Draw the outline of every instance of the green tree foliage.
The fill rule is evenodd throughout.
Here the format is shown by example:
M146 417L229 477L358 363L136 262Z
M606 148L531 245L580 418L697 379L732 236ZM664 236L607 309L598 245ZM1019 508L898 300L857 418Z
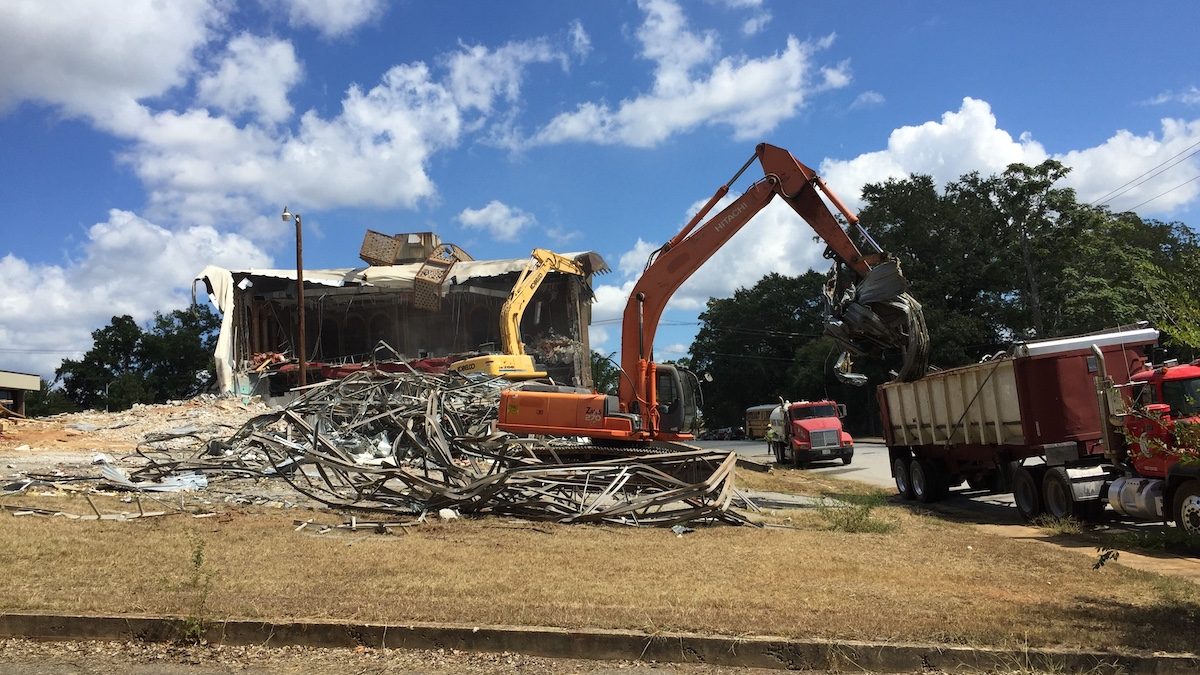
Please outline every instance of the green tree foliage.
M137 354L142 335L141 330L130 315L113 316L109 325L92 332L93 346L80 361L65 359L54 374L61 380L67 397L82 408L102 408L109 404L113 409L128 408L138 400L126 401L124 397L111 398L111 384L123 376L134 372L137 367Z
M140 363L151 386L151 395L155 401L192 397L213 378L212 356L220 325L220 318L205 305L192 310L176 310L166 315L156 314L150 328L143 335L140 352Z
M821 336L823 320L823 276L814 271L798 277L769 274L750 289L738 289L731 299L709 299L706 310L700 315L701 327L690 349L690 362L695 372L711 374L715 384L705 386L704 417L710 426L740 426L747 406L775 401L782 395L788 395L788 372L793 362L797 347Z
M53 383L41 378L39 391L28 393L25 401L26 413L27 417L41 417L66 412L72 412L78 410L78 406L66 396L65 392L60 388L55 388Z
M591 354L591 362L593 385L598 392L611 395L617 395L620 375L620 368L612 361L616 352L605 356L593 350Z
M212 353L220 320L206 305L188 310L177 310L165 315L157 313L148 330L143 331L129 315L114 316L109 325L93 332L94 346L79 360L64 360L55 375L61 380L65 397L82 408L126 409L137 403L159 402L193 396L212 378Z

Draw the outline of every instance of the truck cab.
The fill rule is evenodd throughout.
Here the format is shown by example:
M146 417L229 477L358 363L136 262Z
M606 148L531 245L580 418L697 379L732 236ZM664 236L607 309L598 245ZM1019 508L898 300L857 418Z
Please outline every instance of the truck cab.
M768 446L775 457L777 464L804 467L813 461L839 459L846 466L852 462L854 451L853 438L844 429L841 421L846 415L845 405L828 400L814 401L783 402L771 412Z

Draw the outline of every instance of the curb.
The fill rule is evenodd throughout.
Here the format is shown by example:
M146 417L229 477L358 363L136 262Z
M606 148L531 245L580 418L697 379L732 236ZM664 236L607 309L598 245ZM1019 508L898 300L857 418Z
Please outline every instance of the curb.
M1168 675L1200 672L1200 656L1180 654L1146 655L1045 649L1013 650L899 643L883 644L854 641L798 640L770 636L732 637L683 633L649 634L633 631L592 629L583 631L544 627L485 626L421 623L397 625L305 621L271 622L235 620L205 624L202 636L213 644L336 648L449 649L470 652L513 652L542 657L602 660L636 660L781 669L891 672L912 672L931 669L962 672L980 672L1008 669L1072 672ZM46 640L172 641L187 633L188 620L176 617L55 615L26 613L0 613L0 637Z

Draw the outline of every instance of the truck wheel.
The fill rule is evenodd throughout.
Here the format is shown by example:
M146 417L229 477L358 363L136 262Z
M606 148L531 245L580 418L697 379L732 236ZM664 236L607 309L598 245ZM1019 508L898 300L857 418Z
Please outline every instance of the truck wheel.
M914 499L922 503L932 503L945 497L947 491L944 478L934 465L929 461L921 459L914 459L910 464L910 482Z
M1041 498L1039 483L1027 468L1018 465L1013 467L1012 474L1012 492L1017 509L1022 518L1028 521L1032 520L1043 512L1043 506Z
M1173 513L1175 526L1186 534L1192 536L1200 536L1200 480L1190 480L1178 488L1175 494L1173 502Z
M1055 467L1046 471L1042 483L1042 493L1044 510L1047 515L1057 518L1077 517L1082 510L1077 508L1074 500L1069 475L1063 467Z
M902 498L908 500L913 499L913 495L911 483L909 477L909 467L910 459L907 457L896 457L893 463L893 473L898 495Z
M852 461L853 458L851 454L850 456L845 456L841 458L841 461L843 465L849 465L853 462Z

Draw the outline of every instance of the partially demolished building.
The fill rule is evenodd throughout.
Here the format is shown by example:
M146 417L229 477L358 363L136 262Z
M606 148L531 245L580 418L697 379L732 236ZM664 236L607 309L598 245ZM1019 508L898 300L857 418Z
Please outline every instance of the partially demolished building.
M310 381L374 358L382 342L388 360L414 361L437 369L463 357L494 349L499 345L500 310L529 259L475 260L456 245L443 243L432 232L386 236L369 230L359 253L367 267L303 270L306 359ZM226 393L277 395L295 384L298 327L296 269L261 269L231 270L209 265L198 276L223 318L215 355L220 389ZM592 275L608 270L598 253L569 253L587 272L583 277L552 272L538 290L521 323L521 335L529 352L555 382L591 387L589 332Z

